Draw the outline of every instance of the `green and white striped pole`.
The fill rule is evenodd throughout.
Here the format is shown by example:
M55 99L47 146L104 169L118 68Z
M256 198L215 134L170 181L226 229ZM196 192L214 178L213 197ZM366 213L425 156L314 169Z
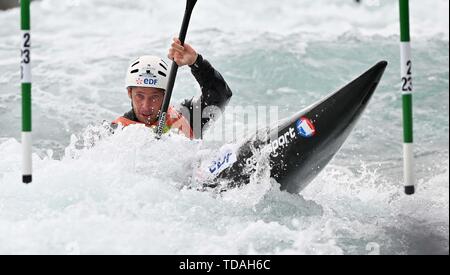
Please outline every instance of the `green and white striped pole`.
M404 176L405 192L407 195L411 195L415 193L415 171L414 167L413 138L413 117L412 94L413 90L412 79L412 62L411 55L410 32L409 1L410 0L400 0L400 4L401 54L401 66L402 88L403 114L404 140Z
M22 101L22 156L23 178L23 183L32 183L32 139L31 135L32 129L32 120L31 113L32 109L31 104L31 61L30 57L31 51L30 16L30 0L20 0L21 8L21 26L22 34L21 57L21 79Z

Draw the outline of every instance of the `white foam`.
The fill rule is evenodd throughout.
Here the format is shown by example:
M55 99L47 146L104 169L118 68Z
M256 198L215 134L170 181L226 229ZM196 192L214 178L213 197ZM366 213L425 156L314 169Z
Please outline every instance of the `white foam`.
M174 0L134 1L76 0L45 0L32 2L33 109L35 150L33 183L27 186L21 183L21 146L13 137L20 132L19 59L20 33L18 27L19 9L0 12L0 240L0 253L89 254L94 253L147 254L368 254L378 244L381 253L448 253L448 142L442 142L442 135L448 140L448 105L441 104L448 95L448 0L411 1L411 29L417 58L419 113L418 130L418 153L432 157L418 163L436 169L424 173L416 197L404 197L401 180L396 180L401 160L395 137L400 137L398 99L393 91L398 83L398 72L392 64L371 106L338 158L299 196L281 192L262 165L250 185L220 195L183 188L189 181L195 156L202 145L177 136L155 142L149 129L133 126L110 137L102 127L86 125L112 119L129 109L129 102L123 87L125 69L131 59L147 53L165 55L172 36L177 33L184 7ZM287 114L311 103L339 85L347 82L374 61L385 57L397 65L399 23L397 1L364 2L360 7L352 1L314 1L304 0L258 1L200 1L196 8L188 38L225 76L235 93L232 104L277 104ZM187 70L181 69L174 102L198 94L198 86ZM359 160L374 159L371 165L359 164ZM393 122L380 130L378 121ZM376 171L378 165L391 171ZM422 81L429 78L435 79L432 84Z

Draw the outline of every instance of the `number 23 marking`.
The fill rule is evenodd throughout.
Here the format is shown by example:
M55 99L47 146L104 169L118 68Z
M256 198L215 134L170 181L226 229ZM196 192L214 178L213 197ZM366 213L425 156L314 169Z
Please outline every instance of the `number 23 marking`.
M407 63L408 70L407 71L407 76L402 78L403 85L402 86L402 91L407 92L411 92L412 90L412 62L409 60Z

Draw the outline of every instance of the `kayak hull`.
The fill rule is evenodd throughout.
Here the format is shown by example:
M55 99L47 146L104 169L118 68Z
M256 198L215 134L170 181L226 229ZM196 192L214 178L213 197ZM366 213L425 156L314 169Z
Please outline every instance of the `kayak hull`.
M281 185L281 189L291 193L298 193L306 187L322 170L333 158L348 138L376 89L388 63L382 60L362 75L341 89L307 108L299 112L270 129L260 132L244 142L232 152L228 152L224 159L221 155L223 171L215 176L213 183L208 183L208 187L223 186L226 181L226 188L231 188L249 183L251 177L257 170L258 163L263 162L265 154L270 168L270 176L276 180Z

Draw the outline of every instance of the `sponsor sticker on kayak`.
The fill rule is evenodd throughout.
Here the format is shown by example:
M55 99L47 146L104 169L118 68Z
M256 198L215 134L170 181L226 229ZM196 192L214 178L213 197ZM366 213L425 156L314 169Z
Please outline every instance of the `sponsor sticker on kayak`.
M237 155L236 155L234 147L230 145L224 145L220 150L219 154L216 157L216 158L211 161L207 168L207 172L211 175L216 176L233 165L237 160Z
M289 145L296 137L294 128L290 128L289 131L280 136L279 138L271 142L272 151L272 155L276 157L278 156L280 149L283 149Z
M307 138L313 137L316 133L316 131L315 127L311 121L311 120L305 117L304 117L300 119L299 119L296 124L297 133L301 136Z

